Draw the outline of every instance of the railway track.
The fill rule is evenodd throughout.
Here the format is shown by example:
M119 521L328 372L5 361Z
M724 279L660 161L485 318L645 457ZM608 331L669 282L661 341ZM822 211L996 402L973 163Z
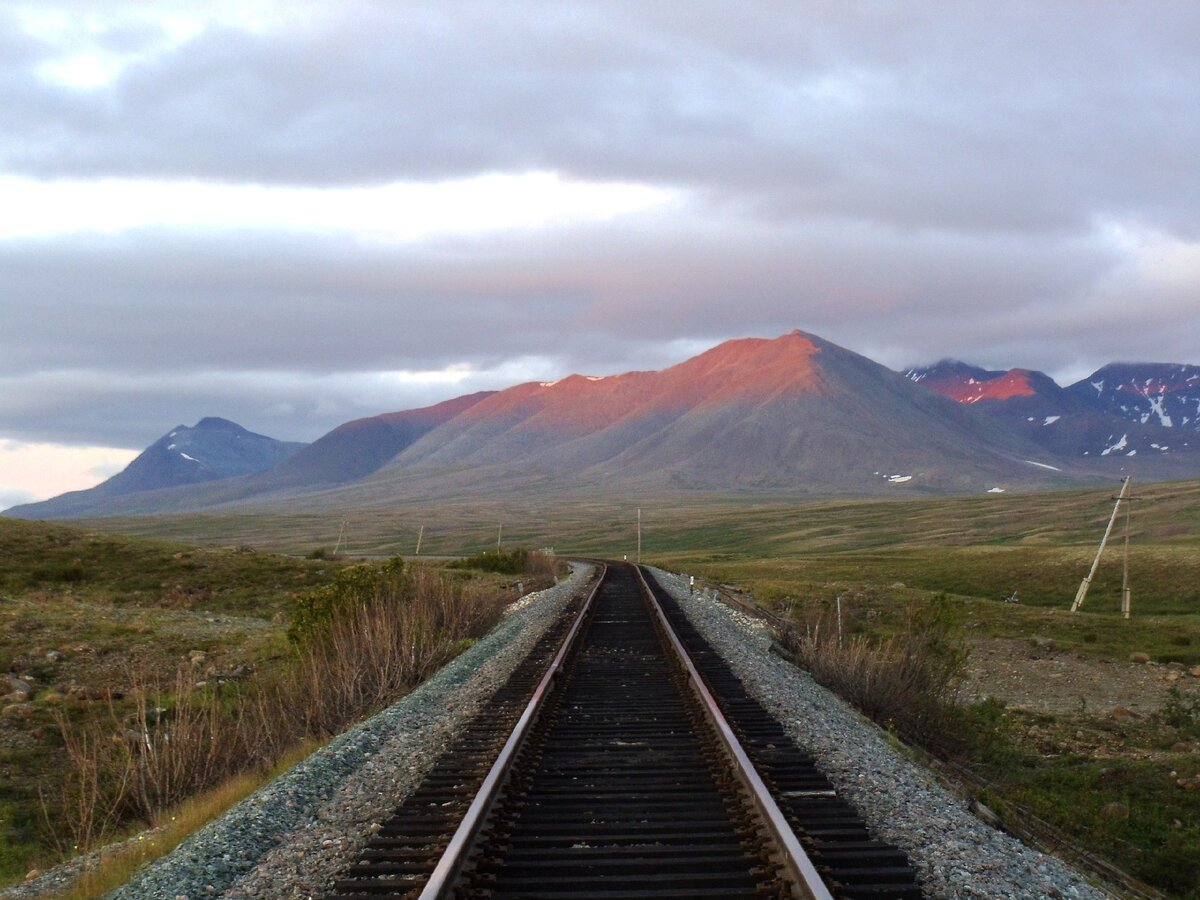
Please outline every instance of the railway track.
M366 845L358 859L335 884L331 898L527 897L532 898L735 897L920 898L913 871L900 851L877 840L777 722L746 691L666 592L631 565L614 565L605 571L587 599L543 639L486 710L445 753L428 777Z

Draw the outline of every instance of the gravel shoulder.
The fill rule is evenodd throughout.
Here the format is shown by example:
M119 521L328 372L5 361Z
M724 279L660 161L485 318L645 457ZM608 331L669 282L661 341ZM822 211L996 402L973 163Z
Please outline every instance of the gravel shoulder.
M852 803L878 836L903 848L918 871L923 888L931 898L1102 898L1110 895L1090 884L1085 877L1059 860L1035 850L979 821L968 809L966 800L945 788L927 770L906 758L889 742L883 732L802 671L769 652L772 637L764 623L703 594L692 595L684 579L654 569L658 581L678 600L690 620L724 657L753 694L783 722L795 740L813 755L841 794Z
M573 563L571 575L560 584L514 603L502 621L486 636L397 703L351 729L184 841L175 851L141 870L129 883L108 895L115 900L194 900L198 898L318 898L377 826L421 780L456 732L488 700L566 607L587 585L593 568ZM23 900L61 889L63 881L52 872L2 896L7 900Z

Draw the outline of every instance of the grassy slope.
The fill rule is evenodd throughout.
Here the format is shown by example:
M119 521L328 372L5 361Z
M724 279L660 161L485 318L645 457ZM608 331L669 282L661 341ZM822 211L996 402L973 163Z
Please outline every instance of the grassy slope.
M0 518L0 679L11 673L31 676L35 693L31 704L0 703L9 713L0 716L0 883L18 877L50 856L40 824L39 780L57 765L61 750L50 720L53 707L73 717L108 716L105 701L57 698L68 685L121 690L131 663L169 674L190 649L205 650L209 663L226 672L240 664L258 665L282 651L284 623L270 621L295 595L325 581L338 564L223 550L197 550L185 546L86 532L68 527ZM0 696L10 689L0 682Z

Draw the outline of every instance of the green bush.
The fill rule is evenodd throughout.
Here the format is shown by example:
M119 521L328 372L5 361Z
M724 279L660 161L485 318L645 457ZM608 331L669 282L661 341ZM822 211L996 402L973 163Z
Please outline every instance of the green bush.
M308 592L297 600L292 612L288 636L293 643L303 643L310 640L324 629L335 616L341 612L363 606L373 600L386 595L401 598L406 594L403 584L405 569L404 560L398 556L390 559L381 566L355 565L341 570L331 583Z
M509 551L498 550L484 552L452 562L449 567L459 569L472 569L503 574L517 575L526 573L530 559L530 554L528 550L520 548Z

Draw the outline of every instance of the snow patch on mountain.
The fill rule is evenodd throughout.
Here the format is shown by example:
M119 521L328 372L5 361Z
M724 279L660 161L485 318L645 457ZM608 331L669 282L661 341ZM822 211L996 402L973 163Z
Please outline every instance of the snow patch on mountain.
M1163 409L1164 395L1161 393L1154 397L1148 397L1150 404L1150 412L1142 417L1143 424L1148 420L1151 414L1157 415L1160 423L1163 427L1173 427L1172 418Z
M1128 433L1122 435L1120 439L1116 443L1112 444L1102 451L1101 452L1101 456L1107 456L1114 452L1115 452L1125 449L1128 445ZM1111 434L1108 440L1112 440Z

